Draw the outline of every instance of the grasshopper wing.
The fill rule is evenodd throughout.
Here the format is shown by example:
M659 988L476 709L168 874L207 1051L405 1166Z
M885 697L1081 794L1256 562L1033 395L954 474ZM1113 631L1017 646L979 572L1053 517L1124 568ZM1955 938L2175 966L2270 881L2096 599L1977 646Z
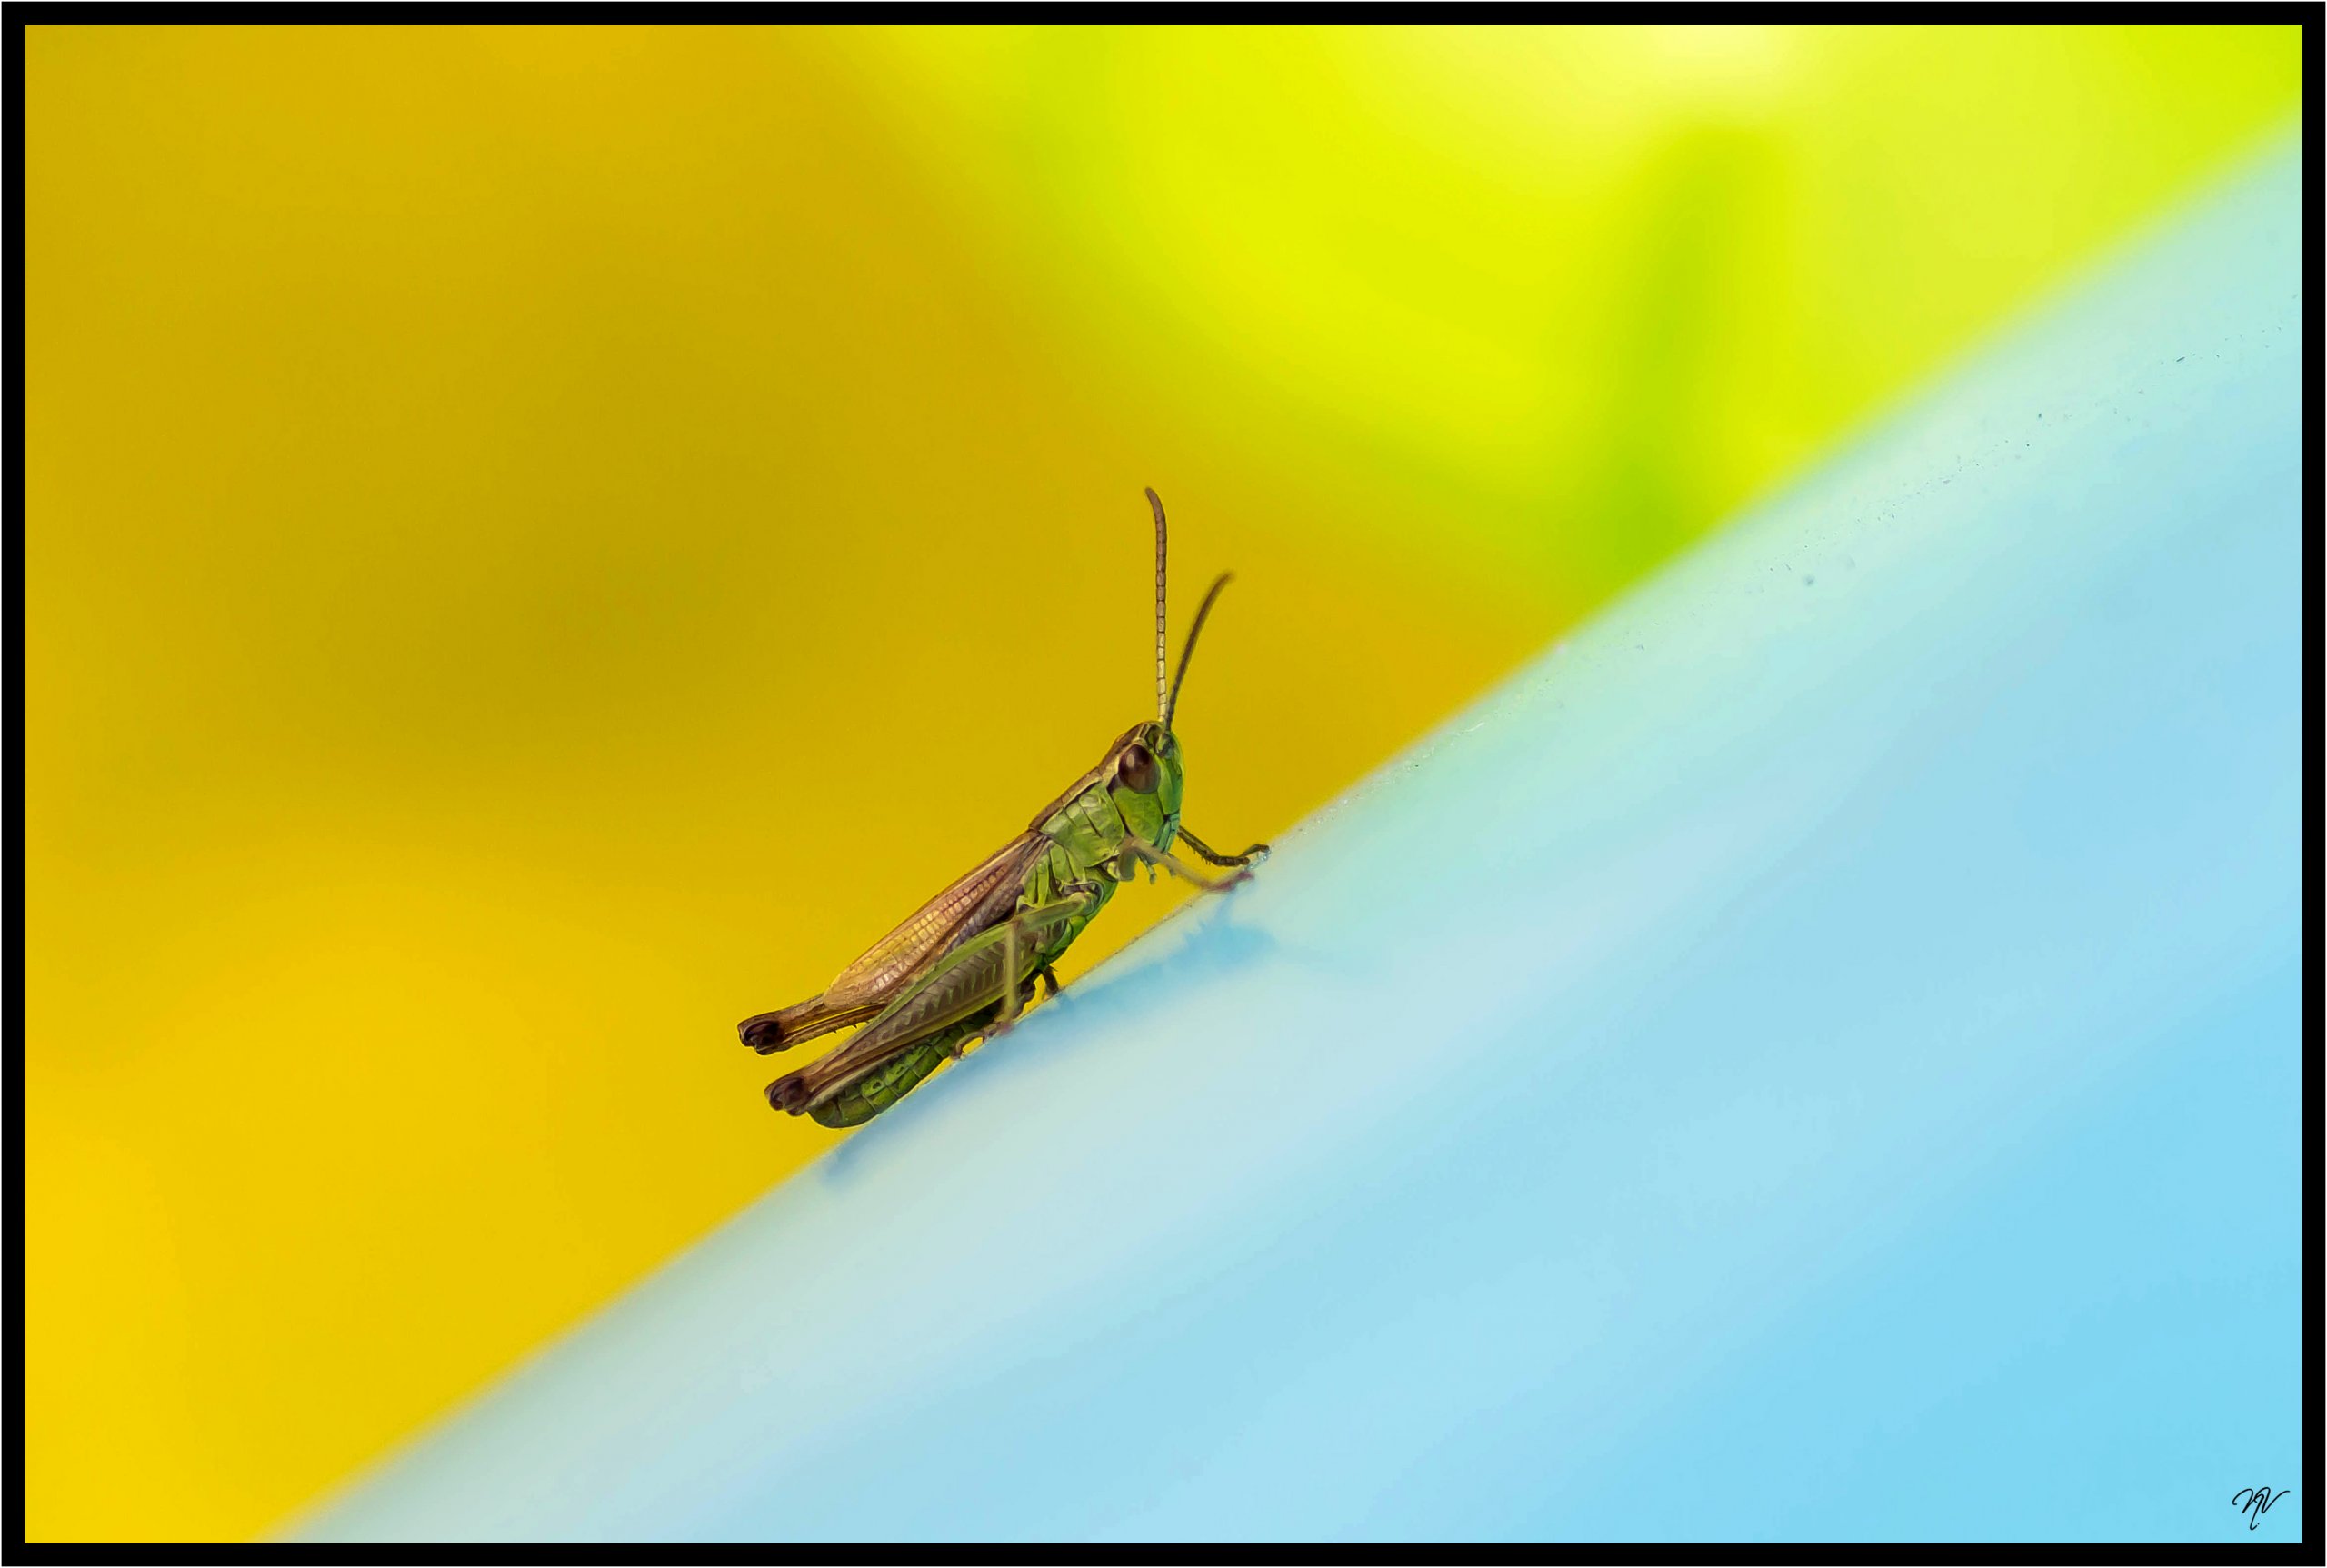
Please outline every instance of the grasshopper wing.
M794 1006L745 1019L738 1029L743 1040L764 1054L874 1016L939 958L994 925L1014 910L1027 872L1047 847L1047 840L1031 829L1011 840L985 860L946 887L849 964L822 994Z
M926 903L844 970L823 995L827 1006L853 1008L888 1000L943 954L990 928L1012 912L1021 894L1026 873L1047 846L1047 840L1031 829L1014 839Z

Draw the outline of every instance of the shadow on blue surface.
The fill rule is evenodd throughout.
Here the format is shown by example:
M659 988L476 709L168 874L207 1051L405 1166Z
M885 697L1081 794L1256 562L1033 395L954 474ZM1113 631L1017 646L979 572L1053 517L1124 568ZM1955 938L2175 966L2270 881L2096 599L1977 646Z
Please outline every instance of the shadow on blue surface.
M2301 1474L2301 164L2288 150L1627 599L1291 836L1249 889L1173 921L754 1208L317 1517L311 1538L2300 1538L2300 1491L2249 1533L2232 1495Z

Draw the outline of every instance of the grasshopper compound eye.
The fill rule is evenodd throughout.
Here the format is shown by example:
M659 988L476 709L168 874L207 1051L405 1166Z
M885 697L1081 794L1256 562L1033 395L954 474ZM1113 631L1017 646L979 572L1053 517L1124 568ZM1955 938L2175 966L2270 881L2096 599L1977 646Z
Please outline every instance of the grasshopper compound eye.
M1133 743L1119 754L1116 772L1117 781L1125 787L1143 794L1154 794L1158 782L1156 763L1154 754L1143 744Z

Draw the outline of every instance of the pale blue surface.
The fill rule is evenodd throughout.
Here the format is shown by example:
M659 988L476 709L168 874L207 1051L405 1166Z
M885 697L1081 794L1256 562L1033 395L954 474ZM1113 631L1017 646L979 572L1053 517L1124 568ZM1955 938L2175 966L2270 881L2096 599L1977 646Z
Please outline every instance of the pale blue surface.
M1234 900L1193 908L754 1208L319 1518L315 1537L2146 1537L2292 1542L2303 1523L2300 1420L2300 164L2291 150L1620 604L1301 831ZM2298 1488L2250 1533L2230 1498L2253 1483Z

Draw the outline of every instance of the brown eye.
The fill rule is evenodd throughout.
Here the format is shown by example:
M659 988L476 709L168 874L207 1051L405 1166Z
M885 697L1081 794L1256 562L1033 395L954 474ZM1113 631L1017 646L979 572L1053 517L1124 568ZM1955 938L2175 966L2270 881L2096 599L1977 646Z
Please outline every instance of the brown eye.
M1124 786L1142 794L1153 794L1157 786L1157 769L1154 754L1144 745L1134 743L1125 748L1119 755L1116 772L1117 781Z

